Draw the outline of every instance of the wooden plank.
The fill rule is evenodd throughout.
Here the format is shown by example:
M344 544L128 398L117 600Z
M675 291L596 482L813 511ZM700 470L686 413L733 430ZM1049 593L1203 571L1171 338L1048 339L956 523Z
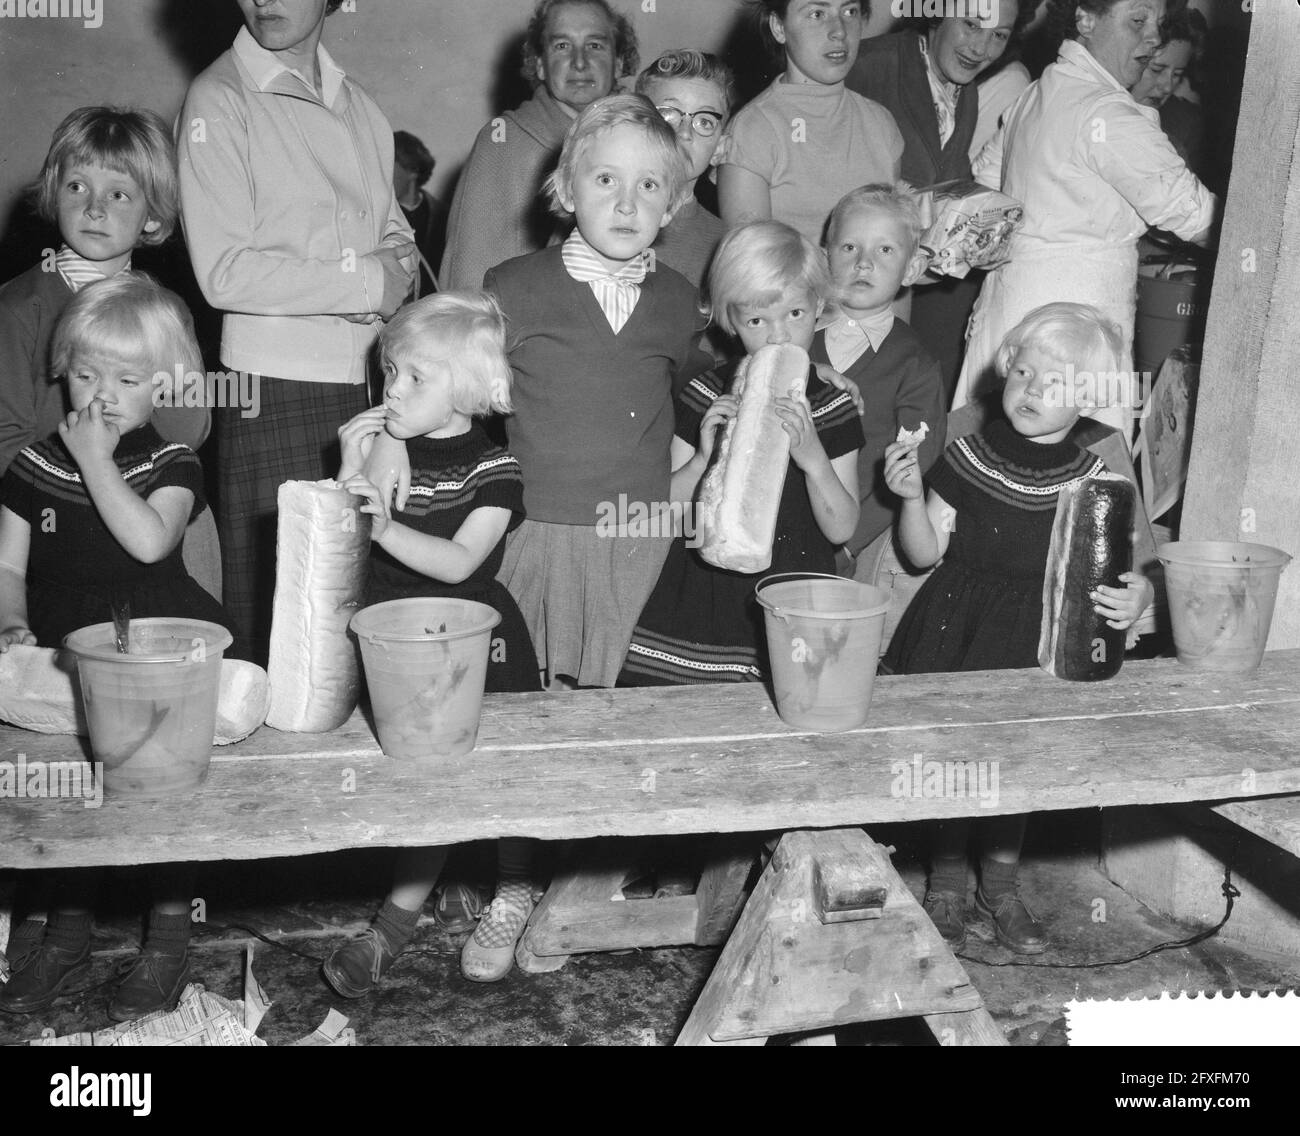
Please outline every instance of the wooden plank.
M896 872L891 867L886 906L881 919L823 925L812 913L813 868L824 833L787 832L731 935L677 1042L682 1045L699 1044L704 1037L720 1041L811 1031L824 1032L830 1027L880 1019L921 1015L939 1010L979 1009L980 997Z
M543 956L691 944L696 939L698 912L696 896L684 896L597 903L551 911L535 928L531 926L527 937L529 950Z
M744 903L744 886L752 869L758 846L757 840L746 837L737 838L722 836L711 841L709 859L702 872L696 892L698 916L695 944L703 947L724 943Z
M880 917L885 903L889 878L893 873L887 854L862 833L850 829L823 833L818 844L813 869L813 909L822 923L845 922Z
M1211 807L1215 813L1300 858L1300 796L1285 797L1228 802Z
M1009 1046L1006 1036L986 1010L982 1009L923 1015L925 1022L941 1045L948 1046Z
M263 729L246 742L216 752L207 785L170 806L110 797L95 809L78 800L0 799L0 867L36 868L299 855L350 847L435 845L512 835L545 839L777 830L1130 804L1215 800L1300 792L1300 651L1270 653L1259 673L1238 684L1188 671L1171 660L1128 665L1112 683L1062 683L1036 671L880 678L871 726L836 736L792 731L777 720L763 692L752 688L671 688L654 691L608 691L488 697L481 748L452 763L421 764L386 760L357 719L332 735L291 735ZM70 739L0 730L0 764L66 759ZM988 773L981 800L978 779L930 785L926 762L968 763L961 769Z

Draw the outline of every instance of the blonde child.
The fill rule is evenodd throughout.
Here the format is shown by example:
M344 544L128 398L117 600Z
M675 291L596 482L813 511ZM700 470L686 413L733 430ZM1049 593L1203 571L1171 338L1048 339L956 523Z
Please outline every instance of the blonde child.
M827 219L835 203L849 190L864 183L896 181L899 176L905 141L888 109L846 88L844 82L856 59L862 34L863 5L855 0L759 0L760 30L767 45L782 60L783 74L738 112L729 128L719 172L719 197L722 219L730 227L750 221L770 218L788 223L815 245L820 244Z
M678 273L662 265L648 272L648 249L681 200L688 170L674 133L650 102L641 95L614 95L592 104L573 122L548 188L557 211L576 217L576 228L563 244L503 263L488 273L485 287L497 296L511 326L515 413L508 425L511 447L522 465L527 518L508 541L501 578L520 604L545 671L585 686L612 686L617 677L634 624L659 574L670 538L607 533L597 526L610 502L666 502L669 492L674 382L710 362L694 345L700 326L696 289Z
M505 323L496 302L483 294L444 292L403 307L380 333L384 404L358 414L339 430L343 462L337 480L368 500L362 511L372 514L372 545L367 604L418 596L456 597L488 604L501 614L489 658L486 689L492 692L540 689L534 650L519 609L495 575L501 563L507 532L523 518L523 492L519 464L507 450L491 442L476 417L511 411L509 368L505 359ZM335 950L324 965L324 975L337 993L353 999L372 991L414 933L421 909L441 874L447 848L403 849L398 858L394 886L369 931ZM486 981L501 977L510 969L518 910L532 911L531 840L504 839L499 842L497 896L462 951L462 972L470 979ZM378 489L361 474L374 441L381 432L405 442L411 465L411 488L405 508L390 515Z
M682 204L653 246L657 261L677 270L698 289L702 289L711 258L727 227L697 199L696 192L701 180L714 163L735 96L732 70L714 55L686 49L665 52L642 72L636 82L636 92L647 96L675 133L688 162L688 184Z
M49 438L20 451L0 485L0 651L19 645L59 646L69 631L111 619L113 606L129 604L131 617L182 616L229 625L223 608L186 573L179 548L187 523L204 508L202 471L196 455L183 444L165 441L151 423L155 375L200 369L190 316L178 298L141 273L125 272L83 288L70 302L52 337L52 370L67 381L72 410ZM82 872L63 875L47 924L29 919L20 926L6 953L14 975L0 993L0 1008L21 1014L43 1010L87 968L90 948L92 881ZM184 869L153 870L155 898L144 947L110 1004L109 1015L120 1022L175 1003L189 975L190 891Z
M898 534L905 553L921 568L943 561L919 591L900 622L882 666L893 674L1036 667L1042 608L1042 586L1060 488L1106 468L1103 462L1076 442L1081 415L1091 415L1099 400L1099 385L1087 378L1115 374L1123 357L1120 330L1091 306L1057 302L1036 309L1007 334L998 353L998 370L1005 380L1001 417L949 446L923 484L913 446L896 442L886 449L885 480L903 502ZM1038 954L1048 946L1042 926L1017 892L1017 872L1026 819L1022 814L979 821L982 850L976 905L999 942L1017 953ZM925 908L954 950L965 942L969 820L938 824ZM1137 571L1121 575L1124 587L1101 586L1091 597L1095 609L1116 629L1130 628L1152 598L1152 586Z
M908 323L895 316L891 307L899 292L917 280L926 264L918 249L923 228L918 200L906 182L866 185L850 192L836 204L828 223L826 248L835 304L820 325L810 351L815 362L828 363L858 386L866 407L862 421L865 438L859 454L858 487L861 508L857 527L844 547L856 559L869 544L893 525L898 499L886 488L883 471L885 450L901 429L916 430L923 421L931 427L918 452L922 474L929 469L942 451L945 415L941 370Z
M674 543L658 583L637 624L620 682L629 685L761 680L767 672L761 614L753 595L756 576L717 569L701 560L687 544L690 530ZM792 447L780 503L771 567L758 575L790 571L834 572L836 549L851 537L858 520L858 457L864 434L852 396L823 380L813 365L804 399L779 398L775 405ZM708 280L713 317L726 332L737 336L743 356L769 344L792 344L807 350L813 345L816 321L831 287L822 251L785 224L770 221L753 223L729 232L720 245ZM690 504L717 442L718 430L738 412L738 401L731 391L736 364L692 380L678 399L673 449L672 500Z
M39 215L59 228L62 243L56 252L0 288L0 475L24 447L50 436L69 410L65 390L50 373L49 349L55 326L74 295L88 282L113 276L130 268L133 250L142 245L158 245L167 240L176 226L178 203L174 148L168 126L153 112L84 106L68 115L56 129L33 194ZM207 435L210 415L206 408L159 407L154 419L162 436L197 449Z

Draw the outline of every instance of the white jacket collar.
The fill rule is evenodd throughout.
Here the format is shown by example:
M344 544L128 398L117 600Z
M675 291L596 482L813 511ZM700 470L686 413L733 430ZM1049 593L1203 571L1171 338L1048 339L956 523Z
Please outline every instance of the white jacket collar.
M274 89L275 93L291 93L316 98L316 93L309 81L296 71L287 67L276 54L262 47L245 26L239 32L232 46L233 53L246 70L258 89L265 92ZM317 59L321 74L323 103L332 108L345 79L345 72L336 64L322 44L317 45ZM286 76L290 85L276 82ZM292 83L301 87L300 92Z

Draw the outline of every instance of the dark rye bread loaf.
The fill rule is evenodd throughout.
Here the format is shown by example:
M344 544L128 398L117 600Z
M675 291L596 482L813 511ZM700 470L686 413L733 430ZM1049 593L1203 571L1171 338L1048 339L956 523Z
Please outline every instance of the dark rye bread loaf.
M1134 485L1119 474L1104 473L1067 486L1060 491L1043 586L1043 610L1038 659L1044 670L1057 677L1080 681L1095 681L1113 677L1122 665L1127 632L1109 627L1104 617L1096 613L1090 594L1100 585L1123 587L1119 577L1132 568L1132 537L1136 502Z

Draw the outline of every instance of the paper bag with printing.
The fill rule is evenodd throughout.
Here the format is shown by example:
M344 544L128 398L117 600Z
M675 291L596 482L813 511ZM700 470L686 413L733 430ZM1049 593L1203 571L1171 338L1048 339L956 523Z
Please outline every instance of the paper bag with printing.
M972 181L950 181L918 191L927 230L922 236L921 250L929 259L928 270L934 274L964 278L972 268L989 268L1007 259L1007 247L1013 233L1020 227L1023 216L1023 206L1013 198Z

